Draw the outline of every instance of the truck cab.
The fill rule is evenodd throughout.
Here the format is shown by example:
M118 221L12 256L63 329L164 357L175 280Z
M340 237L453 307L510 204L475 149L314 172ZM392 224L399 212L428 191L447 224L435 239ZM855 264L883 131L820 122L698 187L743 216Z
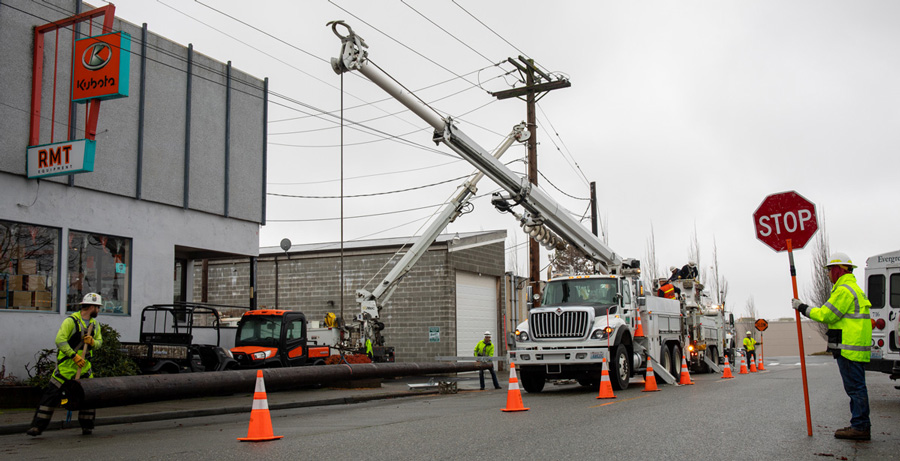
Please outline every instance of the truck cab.
M329 345L315 344L308 340L307 320L304 314L298 311L264 309L245 312L238 324L235 340L235 347L230 350L240 369L287 367L324 364L330 353Z

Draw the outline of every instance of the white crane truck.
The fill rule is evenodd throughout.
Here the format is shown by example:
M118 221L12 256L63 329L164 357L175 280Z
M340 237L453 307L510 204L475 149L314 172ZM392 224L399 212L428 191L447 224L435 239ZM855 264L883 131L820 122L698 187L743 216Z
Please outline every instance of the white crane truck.
M528 392L541 392L546 379L573 378L584 384L599 383L602 359L609 359L613 386L618 389L627 388L631 376L646 369L647 363L653 363L655 372L666 382L674 383L686 334L683 318L685 302L643 295L639 261L621 258L540 188L513 172L459 129L451 118L443 117L370 62L366 43L344 21L334 21L329 24L342 43L340 57L331 59L332 69L338 74L357 70L434 128L433 141L443 143L504 189L508 194L495 194L492 202L500 211L511 212L519 221L524 231L548 248L563 249L567 243L575 246L594 263L597 276L555 278L547 283L543 306L531 309L528 320L519 325L516 348L510 352L510 359L516 363L523 386ZM641 319L645 335L635 337L638 315ZM512 206L520 206L525 209L522 215L513 211ZM339 32L337 26L346 28L346 35Z

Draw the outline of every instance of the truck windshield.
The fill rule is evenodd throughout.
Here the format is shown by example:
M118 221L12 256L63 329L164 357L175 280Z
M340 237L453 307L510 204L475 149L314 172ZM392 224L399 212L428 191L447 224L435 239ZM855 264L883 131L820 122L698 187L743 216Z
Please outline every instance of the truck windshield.
M551 281L545 286L542 306L559 305L592 305L596 307L607 307L616 304L617 283L615 279L599 278L593 279L586 278L582 279L575 279Z
M260 346L277 346L279 342L281 333L282 321L280 318L263 316L245 316L240 322L238 326L235 343L236 346L245 346L249 345Z

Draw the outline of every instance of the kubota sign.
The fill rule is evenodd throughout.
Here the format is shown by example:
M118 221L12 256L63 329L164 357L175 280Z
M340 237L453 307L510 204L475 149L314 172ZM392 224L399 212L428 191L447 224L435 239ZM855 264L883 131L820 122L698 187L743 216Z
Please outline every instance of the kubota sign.
M793 191L770 195L765 198L753 215L757 239L779 252L787 250L787 239L791 239L792 249L802 249L817 230L817 221L815 209L815 205L799 194Z
M76 40L73 61L72 101L83 101L93 99L112 99L128 96L130 64L130 35L123 32L119 32Z

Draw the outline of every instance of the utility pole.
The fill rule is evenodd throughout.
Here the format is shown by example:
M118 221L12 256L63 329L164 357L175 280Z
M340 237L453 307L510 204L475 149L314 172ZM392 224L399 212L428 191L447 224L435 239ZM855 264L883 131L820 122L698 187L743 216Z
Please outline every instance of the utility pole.
M499 100L525 96L527 111L526 124L531 135L527 142L528 168L528 179L531 184L537 185L538 170L537 165L537 131L535 109L536 102L550 91L557 89L570 87L571 83L567 79L561 78L554 79L536 67L533 60L519 55L518 60L509 57L507 61L518 69L520 76L524 77L526 86L493 93L491 94ZM540 245L534 239L530 239L529 246L529 272L530 284L534 293L540 293ZM536 306L540 304L536 302Z
M592 181L590 184L590 195L591 217L592 232L595 236L599 236L597 209L596 188L596 183Z

